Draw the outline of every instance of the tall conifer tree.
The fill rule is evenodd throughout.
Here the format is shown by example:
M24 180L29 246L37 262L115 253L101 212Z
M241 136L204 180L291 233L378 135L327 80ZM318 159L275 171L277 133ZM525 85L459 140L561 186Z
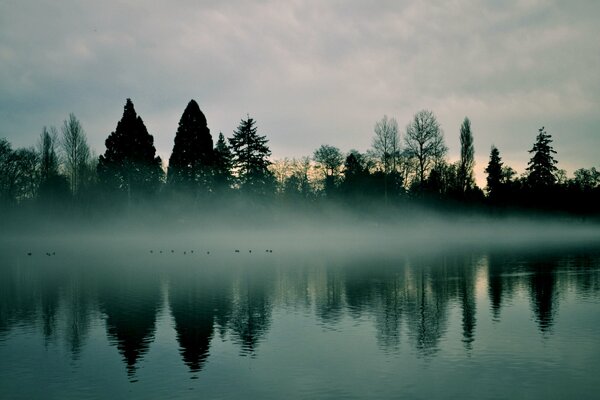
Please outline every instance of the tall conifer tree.
M501 189L502 179L502 168L503 164L500 157L499 150L494 146L492 146L490 154L490 159L487 167L484 171L488 174L487 179L487 186L488 196L490 199L494 199L498 198Z
M225 138L223 134L219 133L218 139L214 149L214 163L213 167L214 175L214 184L216 190L224 190L229 189L232 180L233 156Z
M238 177L241 189L249 193L258 194L263 194L272 191L274 182L272 174L268 169L270 162L268 158L272 153L267 145L268 141L265 136L258 135L255 120L249 117L246 120L242 119L238 127L234 132L233 136L229 140L233 156L234 167L237 169Z
M195 100L191 99L181 117L174 141L174 147L169 162L167 181L170 185L191 190L203 189L210 190L212 186L211 169L214 159L212 137L205 117Z
M527 179L529 186L535 189L547 188L553 186L557 181L555 174L557 170L556 166L557 162L552 155L557 153L550 144L552 143L551 135L545 132L545 127L540 128L533 147L528 153L533 153L533 157L529 161L527 169L529 173Z
M100 181L109 189L128 193L129 200L134 196L150 194L156 190L163 176L160 157L156 156L156 152L153 142L153 136L149 134L141 118L137 114L130 99L127 99L122 119L118 123L115 131L111 133L105 141L106 147L105 153L99 157L97 169Z

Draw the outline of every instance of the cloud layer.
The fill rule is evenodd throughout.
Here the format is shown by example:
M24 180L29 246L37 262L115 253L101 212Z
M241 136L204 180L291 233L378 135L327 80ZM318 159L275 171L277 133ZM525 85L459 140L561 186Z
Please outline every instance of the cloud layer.
M502 2L457 0L433 2L364 1L152 1L54 1L6 0L0 6L0 133L17 146L33 145L43 125L58 125L72 111L81 119L93 148L101 154L104 150L103 142L121 116L125 98L131 97L154 138L160 155L169 157L178 120L189 99L195 98L206 115L213 136L222 131L227 137L247 113L256 118L262 133L268 136L275 157L308 155L322 143L334 144L344 150L369 148L374 123L385 114L396 118L402 128L422 107L434 110L445 132L451 158L458 158L458 130L464 115L472 118L480 181L492 143L498 146L505 161L522 172L538 128L544 125L554 138L560 167L570 170L597 165L600 140L600 30L597 23L600 5L596 0L575 2L520 0Z

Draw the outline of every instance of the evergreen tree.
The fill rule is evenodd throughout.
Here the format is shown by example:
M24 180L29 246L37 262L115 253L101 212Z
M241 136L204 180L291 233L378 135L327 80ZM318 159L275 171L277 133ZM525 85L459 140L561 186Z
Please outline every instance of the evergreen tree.
M214 149L214 163L213 167L214 175L214 184L216 190L225 190L229 189L232 181L232 177L231 173L233 166L233 156L226 139L222 133L219 133L219 137Z
M212 185L211 178L211 169L214 158L213 149L213 141L204 115L195 100L191 100L188 104L180 119L178 129L175 136L173 150L169 162L167 181L171 186L195 190L199 189L210 190Z
M271 164L268 158L271 154L271 152L267 145L268 141L265 136L258 135L255 120L249 117L246 120L242 119L238 127L234 132L233 136L229 140L233 157L233 164L237 171L240 188L248 193L259 194L264 194L271 191L274 184L274 180L272 174L267 167Z
M500 157L499 150L494 146L492 146L490 155L490 159L488 165L484 171L488 174L487 179L487 187L488 197L491 199L497 199L501 191L501 187L503 179L503 164Z
M533 157L529 161L527 169L529 173L527 177L527 183L531 188L538 189L548 188L554 185L557 181L555 173L558 170L556 166L557 162L553 157L556 152L549 143L552 143L551 135L545 132L544 127L540 128L533 147L528 153L533 153Z
M149 134L141 118L137 115L131 100L127 99L122 119L118 123L115 131L110 134L106 140L106 152L100 156L97 168L100 181L110 189L127 193L129 199L138 195L149 194L156 190L163 176L160 157L156 156L156 152L153 142L153 136Z
M471 124L469 119L466 116L460 128L460 135L461 153L458 173L459 189L464 193L466 192L474 186L474 182L473 169L475 164L474 157L474 153L473 138L471 130Z

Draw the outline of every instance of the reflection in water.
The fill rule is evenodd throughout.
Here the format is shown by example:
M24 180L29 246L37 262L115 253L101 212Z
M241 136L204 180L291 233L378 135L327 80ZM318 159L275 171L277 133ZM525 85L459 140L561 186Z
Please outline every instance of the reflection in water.
M260 356L259 349L273 323L274 308L301 310L315 318L321 326L337 329L347 317L360 324L369 319L375 328L377 344L387 352L400 351L403 336L419 357L434 357L439 351L451 322L452 309L459 311L462 345L468 355L477 339L479 288L487 292L493 321L501 321L502 310L521 294L527 294L538 332L549 336L558 316L559 294L570 290L587 299L600 293L599 259L591 255L563 257L491 254L483 256L455 255L359 261L327 264L322 261L297 265L269 263L263 265L249 262L234 267L222 265L196 265L192 268L132 266L84 268L55 265L51 268L7 262L0 269L0 343L16 328L29 327L37 330L46 345L60 338L74 359L78 359L93 321L99 311L105 318L106 334L122 356L130 379L134 378L137 366L149 349L155 335L157 315L163 301L161 287L169 289L167 298L182 361L194 373L204 370L215 340L232 338L243 355Z
M556 305L556 273L557 266L553 260L542 260L529 263L528 268L531 272L529 278L529 282L533 312L537 323L541 332L547 332L552 327Z
M426 356L430 356L436 353L438 349L438 343L446 328L449 297L448 282L444 277L447 271L444 265L441 269L433 268L428 260L418 259L411 266L411 279L408 286L407 296L407 320L408 336L419 354Z
M313 278L314 281L319 283L316 286L315 294L316 314L323 323L328 324L334 324L341 319L343 312L343 301L344 291L342 277L340 269L335 267L318 269L315 273L319 276Z
M184 362L189 368L191 372L197 372L201 370L209 354L210 343L213 337L216 323L222 329L226 327L231 314L230 284L223 275L210 270L202 274L197 270L175 274L171 277L169 291L169 301L181 354Z
M82 274L80 270L71 275L67 280L68 284L64 290L65 305L64 330L66 343L74 359L78 358L91 324L91 314L95 306L93 303L95 289L86 274Z
M136 368L136 364L148 350L150 344L154 338L156 316L160 305L160 282L158 276L151 271L133 268L124 270L113 271L105 277L99 290L99 301L100 309L106 316L106 328L108 337L112 344L116 345L126 364L128 375L133 378Z
M252 269L244 269L233 288L233 308L231 321L230 323L232 332L241 346L241 355L255 355L256 349L258 344L269 328L271 320L272 302L271 296L272 290L272 275L265 270L259 267Z

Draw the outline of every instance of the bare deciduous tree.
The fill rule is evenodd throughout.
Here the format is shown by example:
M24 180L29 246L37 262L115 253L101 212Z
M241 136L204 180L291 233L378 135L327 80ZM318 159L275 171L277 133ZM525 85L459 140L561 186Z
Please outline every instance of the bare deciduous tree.
M64 121L62 128L61 144L64 155L64 163L67 175L69 178L71 188L71 192L75 195L78 193L85 175L84 171L88 168L90 156L90 152L85 133L78 119L71 113L68 119Z
M389 174L391 172L396 170L396 163L399 152L399 143L398 126L397 122L394 118L388 119L387 115L385 115L380 121L376 122L374 129L375 136L372 145L374 152L374 154L381 166L385 174Z
M423 110L416 113L406 129L405 143L407 151L411 156L416 158L418 164L417 167L418 178L421 185L424 183L426 175L434 166L442 163L447 150L444 142L443 133L437 120L433 112L427 110Z

